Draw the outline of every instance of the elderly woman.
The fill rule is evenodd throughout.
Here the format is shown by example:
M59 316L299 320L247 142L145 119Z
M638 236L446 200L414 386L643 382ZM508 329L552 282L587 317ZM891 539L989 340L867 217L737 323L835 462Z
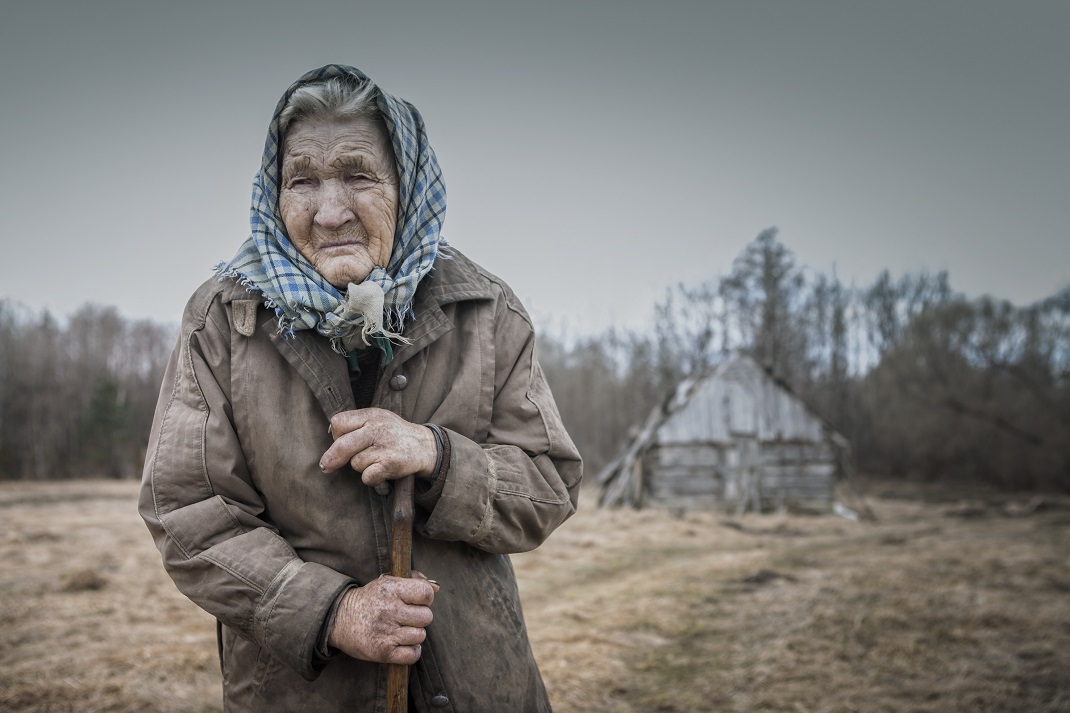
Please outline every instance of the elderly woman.
M178 588L216 618L227 711L380 711L385 703L385 663L412 664L408 684L410 710L543 711L550 706L529 646L509 554L533 549L574 511L581 472L580 459L565 430L536 358L531 321L507 285L445 244L440 236L446 193L417 109L383 92L357 69L332 65L308 73L289 88L277 106L254 187L250 238L189 301L163 384L146 461L139 509ZM415 475L414 577L383 576L389 569L389 482Z

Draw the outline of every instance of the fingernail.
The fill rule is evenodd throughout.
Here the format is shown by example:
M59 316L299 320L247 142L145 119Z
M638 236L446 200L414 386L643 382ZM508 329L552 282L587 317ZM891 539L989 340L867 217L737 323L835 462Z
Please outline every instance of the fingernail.
M433 585L437 585L440 586L438 581L433 579L427 579L428 582Z

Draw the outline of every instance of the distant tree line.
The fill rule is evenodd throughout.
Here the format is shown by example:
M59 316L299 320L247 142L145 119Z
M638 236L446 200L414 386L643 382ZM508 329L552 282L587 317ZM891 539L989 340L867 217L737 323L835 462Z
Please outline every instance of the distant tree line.
M696 285L674 285L656 307L654 324L646 333L616 329L571 339L540 332L538 353L564 418L593 478L655 406L670 395L682 377L707 372L733 351L747 352L788 385L849 440L859 471L914 478L974 480L1014 489L1037 488L1070 491L1070 287L1024 308L992 297L969 299L951 290L947 272L892 276L885 271L868 287L846 286L835 276L804 268L770 228L744 249L726 274ZM86 306L62 322L0 300L0 478L136 477L140 472L162 374L175 337L174 328L149 321L126 321L113 308Z
M912 478L975 480L1004 487L1070 490L1070 287L1025 308L989 296L971 300L951 290L947 272L905 275L895 280L886 270L869 287L846 286L835 276L805 269L771 229L762 232L735 260L729 273L696 285L675 285L655 308L655 326L646 335L615 330L571 340L549 337L540 342L541 358L564 418L593 475L614 456L628 435L685 375L702 374L735 350L750 354L790 387L849 441L859 471Z
M46 311L37 314L9 302L0 301L0 477L8 479L52 479L78 477L138 477L164 370L174 339L174 330L151 321L126 321L114 308L86 305L61 323Z

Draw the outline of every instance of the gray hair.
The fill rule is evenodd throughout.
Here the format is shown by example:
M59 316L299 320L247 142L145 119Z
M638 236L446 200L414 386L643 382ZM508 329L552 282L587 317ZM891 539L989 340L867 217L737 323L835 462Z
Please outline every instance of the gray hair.
M279 136L284 136L287 129L293 122L304 119L354 119L360 117L375 117L382 120L382 116L377 104L377 90L371 82L360 83L356 79L348 77L333 77L326 80L304 85L295 90L288 101L286 106L279 116Z

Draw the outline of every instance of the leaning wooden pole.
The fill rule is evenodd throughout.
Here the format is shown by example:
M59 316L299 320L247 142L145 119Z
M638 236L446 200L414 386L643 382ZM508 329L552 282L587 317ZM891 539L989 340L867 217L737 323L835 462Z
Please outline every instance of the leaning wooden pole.
M391 523L391 547L390 552L391 576L406 578L411 576L412 535L413 525L413 498L414 476L410 476L394 481ZM409 666L402 664L388 664L387 677L387 713L408 713L408 688Z

